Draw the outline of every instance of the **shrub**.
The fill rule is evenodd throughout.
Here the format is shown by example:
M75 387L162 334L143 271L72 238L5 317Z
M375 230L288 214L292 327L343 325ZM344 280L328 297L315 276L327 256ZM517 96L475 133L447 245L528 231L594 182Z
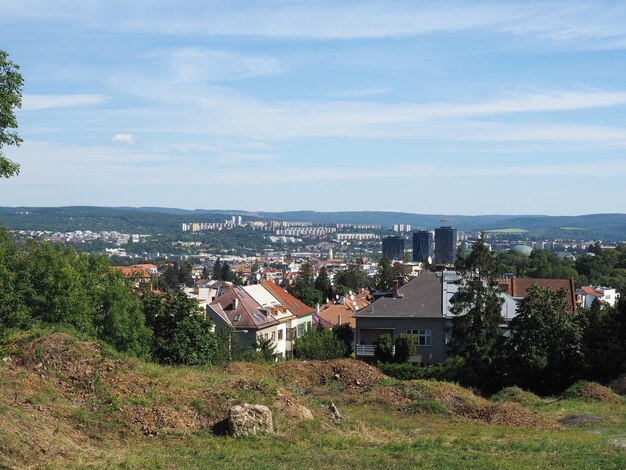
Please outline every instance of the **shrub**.
M416 348L416 338L414 335L400 334L395 341L395 352L394 356L395 362L400 363L405 363L409 361L410 357L414 355Z
M431 379L440 381L457 382L464 365L464 360L457 356L446 360L436 365L429 366L425 366L418 364L406 363L379 363L378 368L386 375L401 380Z
M392 339L390 334L383 334L378 337L374 353L375 360L381 363L388 363L392 362L393 358L392 348Z
M304 335L296 339L294 343L294 356L299 359L324 360L340 358L344 356L346 352L346 348L344 343L336 337L332 330L321 327L316 329L308 329Z

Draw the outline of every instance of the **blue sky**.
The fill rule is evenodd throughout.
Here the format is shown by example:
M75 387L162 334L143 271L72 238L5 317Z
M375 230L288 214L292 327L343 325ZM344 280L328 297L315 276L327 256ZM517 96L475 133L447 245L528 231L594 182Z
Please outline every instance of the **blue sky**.
M5 152L23 166L20 176L0 182L0 205L64 205L153 206L263 210L394 210L423 213L488 214L576 214L626 211L626 2L336 1L166 1L152 0L66 1L0 0L0 45L20 67L25 79L23 107L18 116L23 145Z

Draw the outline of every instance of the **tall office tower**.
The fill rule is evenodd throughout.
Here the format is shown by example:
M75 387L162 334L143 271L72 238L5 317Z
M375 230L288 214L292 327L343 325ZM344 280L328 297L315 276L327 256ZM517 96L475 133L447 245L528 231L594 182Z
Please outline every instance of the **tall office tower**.
M382 255L392 260L402 260L404 256L404 239L399 236L388 236L383 238L382 245Z
M427 262L429 257L431 254L431 233L425 230L421 230L413 233L413 262Z
M438 264L452 264L456 261L457 247L457 231L453 227L443 226L435 229L435 262Z

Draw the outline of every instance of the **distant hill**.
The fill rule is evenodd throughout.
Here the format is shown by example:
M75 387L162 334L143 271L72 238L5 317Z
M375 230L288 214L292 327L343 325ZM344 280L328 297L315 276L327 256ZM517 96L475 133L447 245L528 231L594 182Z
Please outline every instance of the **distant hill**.
M182 222L205 222L222 221L231 215L241 215L249 219L308 221L318 223L378 224L384 227L390 227L394 224L411 224L413 228L433 228L441 225L444 219L450 225L465 231L491 230L515 228L527 230L530 235L540 237L561 237L575 239L599 239L615 241L626 240L626 214L594 214L574 216L516 215L481 215L477 216L411 213L382 211L355 211L333 212L300 211L282 212L257 212L238 210L198 209L194 210L154 207L106 207L71 206L67 207L0 207L0 223L11 229L51 230L56 231L85 230L114 230L137 233L160 233L178 231Z

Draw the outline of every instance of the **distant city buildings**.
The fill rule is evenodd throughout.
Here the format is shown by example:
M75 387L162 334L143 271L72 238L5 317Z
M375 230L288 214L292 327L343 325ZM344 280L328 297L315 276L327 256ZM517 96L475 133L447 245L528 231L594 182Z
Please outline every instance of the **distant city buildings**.
M404 239L399 236L388 236L383 238L382 245L382 255L392 260L402 260L404 257Z
M413 262L427 262L429 257L432 255L432 232L425 230L421 230L419 231L413 232L412 241L413 250L412 257Z
M452 264L456 261L457 249L457 230L448 226L443 226L435 229L435 263L440 264Z

